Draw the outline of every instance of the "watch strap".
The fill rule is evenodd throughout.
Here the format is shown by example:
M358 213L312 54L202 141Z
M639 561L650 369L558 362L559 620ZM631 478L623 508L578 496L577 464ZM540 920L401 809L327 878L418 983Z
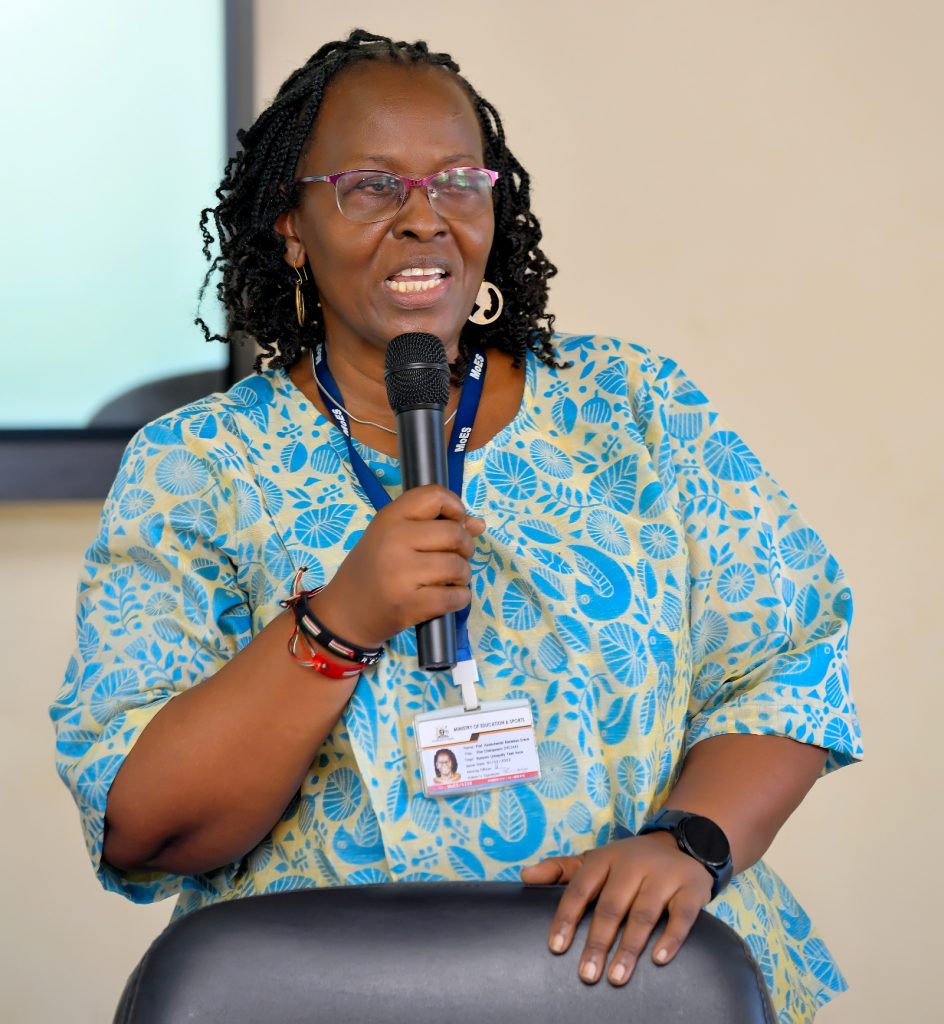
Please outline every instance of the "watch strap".
M681 810L666 808L661 811L650 821L643 826L637 834L641 836L660 831L670 832L675 838L680 850L702 864L712 877L711 900L715 899L729 883L733 873L733 864L727 838L720 826L704 816ZM717 830L724 842L727 854L723 860L710 860L694 849L686 837L685 828L686 823L698 817Z

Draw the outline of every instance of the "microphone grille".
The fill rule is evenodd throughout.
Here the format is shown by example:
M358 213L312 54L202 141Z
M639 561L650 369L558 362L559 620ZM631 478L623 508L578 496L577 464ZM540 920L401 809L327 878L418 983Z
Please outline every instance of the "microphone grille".
M398 414L412 408L427 406L445 407L448 402L450 387L450 374L448 362L442 341L434 335L421 332L400 334L389 342L385 358L385 378L388 400L394 412Z

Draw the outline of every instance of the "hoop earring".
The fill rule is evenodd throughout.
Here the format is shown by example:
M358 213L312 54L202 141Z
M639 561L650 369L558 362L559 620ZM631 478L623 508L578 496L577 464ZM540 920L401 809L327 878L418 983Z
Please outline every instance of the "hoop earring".
M477 325L485 326L492 323L499 318L503 310L504 302L502 293L496 285L488 281L483 281L478 291L473 309L468 317L468 321Z
M303 287L304 282L307 281L307 272L303 264L304 278L299 270L298 266L293 265L297 276L297 280L295 284L295 301L297 321L300 327L304 327L305 323L306 315Z

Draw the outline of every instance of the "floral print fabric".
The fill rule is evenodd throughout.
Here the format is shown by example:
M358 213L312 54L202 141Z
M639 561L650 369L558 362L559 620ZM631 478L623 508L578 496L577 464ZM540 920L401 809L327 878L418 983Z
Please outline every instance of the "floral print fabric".
M307 565L306 588L328 581L374 514L349 465L343 438L279 370L258 375L148 425L131 441L103 513L101 532L89 550L79 588L77 649L52 712L58 734L58 769L78 803L90 856L104 886L141 902L178 894L180 913L221 899L311 886L439 879L517 879L520 866L554 854L571 854L633 832L665 801L690 746L709 737L736 732L786 735L828 749L827 771L861 756L859 732L849 693L845 654L852 599L838 564L751 452L674 362L613 338L559 336L559 352L575 365L558 372L529 357L522 405L515 419L485 446L467 454L463 499L488 525L474 552L470 633L482 677L482 699L526 698L532 703L543 776L537 783L434 800L423 797L412 752L412 716L457 701L447 674L418 671L412 630L393 638L383 661L363 674L347 709L314 761L302 787L266 840L236 863L200 877L122 874L101 860L104 809L109 787L134 740L169 698L213 674L278 613L296 568ZM845 983L821 939L783 882L762 862L739 875L709 909L743 935L761 966L783 1023L805 1021ZM397 461L362 447L362 455L392 495L400 490Z

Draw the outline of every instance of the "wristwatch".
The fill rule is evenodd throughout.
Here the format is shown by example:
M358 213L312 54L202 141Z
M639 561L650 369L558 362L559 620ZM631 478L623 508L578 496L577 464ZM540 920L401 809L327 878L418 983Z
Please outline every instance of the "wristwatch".
M713 878L711 896L713 900L726 886L732 877L732 859L728 840L722 829L709 818L681 810L664 809L638 832L640 836L659 831L668 831L674 836L680 849L701 863Z

